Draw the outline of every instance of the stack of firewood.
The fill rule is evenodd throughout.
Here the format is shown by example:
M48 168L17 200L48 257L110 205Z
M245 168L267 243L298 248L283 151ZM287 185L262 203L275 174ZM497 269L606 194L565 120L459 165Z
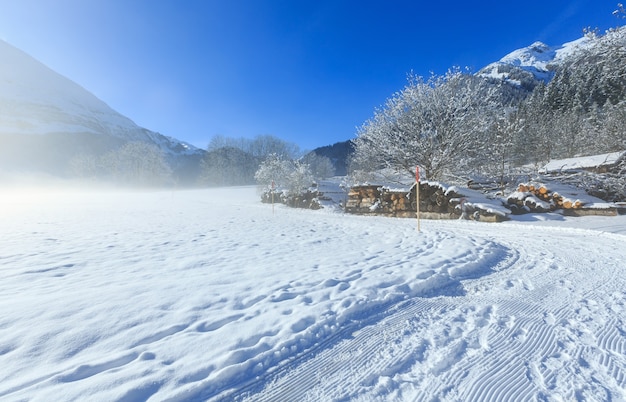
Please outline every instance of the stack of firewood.
M312 209L316 210L322 208L319 199L323 198L323 194L317 191L308 190L298 194L286 194L280 191L275 192L268 190L261 194L261 201L264 203L284 204L291 207L298 208Z
M375 211L380 201L380 187L371 185L369 186L359 186L350 188L345 207L345 212L356 213L370 213Z
M360 214L375 214L407 217L415 215L417 207L415 185L408 191L394 190L377 186L357 186L350 189L345 207L345 212ZM461 195L451 192L446 192L440 185L423 182L420 185L420 210L425 213L444 214L453 214L458 212L455 208Z
M550 191L545 185L524 184L520 184L516 192L510 195L507 201L509 205L514 205L518 207L525 207L534 212L544 212L553 211L557 209L578 209L582 208L584 204L579 200L573 200L563 196L557 192Z
M394 212L401 211L407 211L412 209L411 203L408 196L407 197L407 192L401 191L383 191L381 194L382 204L382 208L387 209Z
M443 213L447 213L452 214L458 212L456 207L463 196L452 191L446 191L439 185L427 183L420 183L420 211L424 212ZM412 189L411 196L413 206L415 206L414 202L415 198L415 189Z

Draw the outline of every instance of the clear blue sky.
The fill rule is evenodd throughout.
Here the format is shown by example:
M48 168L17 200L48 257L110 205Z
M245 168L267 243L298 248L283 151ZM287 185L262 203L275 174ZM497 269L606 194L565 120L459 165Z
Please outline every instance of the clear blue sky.
M583 27L597 27L602 31L625 23L612 15L618 0L532 1L448 1L228 0L0 0L0 37L86 88L119 112L142 126L205 148L212 136L243 137L270 134L309 149L354 138L357 129L391 94L404 86L409 70L426 77L431 71L440 74L452 66L471 67L474 71L516 49L540 40L552 46L580 38Z

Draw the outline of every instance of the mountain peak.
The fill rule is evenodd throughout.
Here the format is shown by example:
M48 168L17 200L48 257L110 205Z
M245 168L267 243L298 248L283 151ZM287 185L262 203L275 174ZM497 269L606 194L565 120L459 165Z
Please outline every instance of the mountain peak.
M477 74L484 77L502 80L514 85L520 86L519 76L534 77L535 80L546 82L550 81L553 76L554 67L562 63L573 53L588 46L589 42L588 38L584 37L579 39L559 46L550 46L540 41L536 41L529 46L515 50L506 55L498 61L490 64L481 69Z

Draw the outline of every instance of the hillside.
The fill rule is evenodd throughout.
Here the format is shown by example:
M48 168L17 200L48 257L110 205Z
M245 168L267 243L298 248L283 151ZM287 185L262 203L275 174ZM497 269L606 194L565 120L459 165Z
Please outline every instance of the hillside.
M55 72L23 52L0 40L0 102L0 141L3 145L0 149L0 170L15 172L41 172L61 176L68 176L69 162L78 155L101 155L130 142L141 142L154 145L162 152L180 180L184 180L192 167L205 152L189 144L138 126L130 119L118 113L81 86Z
M335 170L335 174L338 176L345 176L348 172L349 166L349 159L355 149L351 141L343 141L330 145L319 147L313 150L312 152L319 156L326 157L331 161Z

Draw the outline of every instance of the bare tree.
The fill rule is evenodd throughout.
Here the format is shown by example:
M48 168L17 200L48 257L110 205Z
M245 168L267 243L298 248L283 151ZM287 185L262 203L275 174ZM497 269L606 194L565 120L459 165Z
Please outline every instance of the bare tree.
M227 146L209 150L201 162L200 183L205 185L214 186L226 186L254 184L254 174L259 164L258 159L238 148Z
M260 159L266 159L269 155L274 154L287 158L294 159L300 155L300 151L298 145L291 143L270 135L256 136L251 142L249 150L246 151Z
M253 183L255 173L259 168L261 161L271 159L276 156L284 160L291 160L297 158L300 152L297 145L270 135L257 136L253 139L243 138L231 138L218 135L212 138L207 148L207 153L200 164L200 184L207 185L239 185Z

